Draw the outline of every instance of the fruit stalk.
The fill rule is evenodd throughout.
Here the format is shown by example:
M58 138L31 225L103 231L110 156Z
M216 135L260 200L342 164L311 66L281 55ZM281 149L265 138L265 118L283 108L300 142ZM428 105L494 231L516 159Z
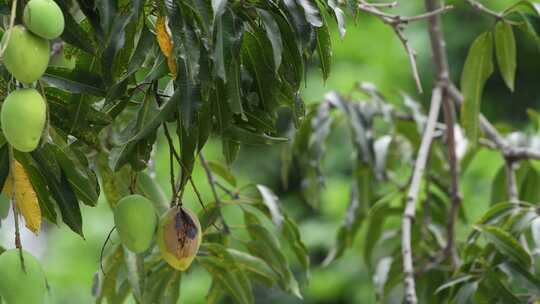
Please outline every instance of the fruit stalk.
M2 46L0 50L0 57L2 57L9 43L11 36L11 31L9 31L9 29L13 28L15 22L17 6L17 0L13 0L12 3L10 15L10 22L8 31L7 32L7 36L5 42Z

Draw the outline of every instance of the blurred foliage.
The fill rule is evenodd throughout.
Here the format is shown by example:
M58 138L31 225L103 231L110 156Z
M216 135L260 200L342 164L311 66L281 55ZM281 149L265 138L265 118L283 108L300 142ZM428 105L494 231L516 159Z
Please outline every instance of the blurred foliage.
M344 215L351 211L349 205L359 195L351 187L351 178L368 174L366 181L387 177L383 171L369 171L356 159L360 143L350 141L350 121L333 112L325 102L328 91L339 91L343 100L371 99L370 95L358 90L360 82L368 81L376 86L389 104L409 110L404 104L403 92L425 105L430 96L416 93L407 58L399 42L392 31L373 17L361 13L354 19L347 17L347 33L341 40L336 24L329 23L333 54L332 71L325 81L325 72L317 71L319 58L315 56L308 60L309 67L305 83L300 86L308 111L307 117L320 132L322 145L315 145L316 149L309 149L310 143L295 141L293 148L281 143L271 147L243 146L232 166L238 185L263 184L274 190L285 213L298 222L301 234L309 252L312 266L308 282L303 266L290 247L283 250L302 289L304 300L300 300L276 287L270 289L259 283L253 283L255 303L376 303L382 288L372 275L375 268L390 267L392 260L379 260L375 266L368 256L382 256L395 250L394 246L375 248L368 237L383 227L388 232L381 236L387 239L396 238L390 232L399 226L399 216L380 222L376 217L361 225L344 221ZM92 299L90 287L100 262L100 249L113 223L111 212L102 193L95 209L81 204L83 221L81 228L85 233L84 241L64 227L59 228L49 223L40 237L29 242L46 241L46 249L42 258L51 289L49 303L90 303ZM487 117L510 130L520 127L535 132L526 122L527 109L540 109L540 92L537 88L539 64L538 47L524 34L516 30L518 58L515 92L508 91L503 80L497 73L487 81L481 110ZM503 165L503 159L494 151L482 150L472 156L461 180L464 208L457 235L461 242L478 236L470 230L473 223L483 224L480 219L491 208L509 208L500 204L496 191L502 187L504 180L492 181ZM471 43L479 34L493 27L493 20L472 10L461 1L447 1L457 7L444 20L452 77L457 83ZM181 278L180 303L204 303L213 278L197 262L194 268ZM425 25L420 23L409 26L407 33L418 53L420 74L426 88L431 85L432 73L431 55ZM154 159L156 177L167 198L173 196L169 179L169 152L164 134L160 131L155 134L157 142ZM414 152L405 153L407 147L390 146L387 156L395 161L394 180L404 183L410 175L410 167L402 163ZM387 202L395 204L400 202L389 188L380 187L370 202L385 208L355 210L362 218L377 212L395 212L392 206L384 207ZM214 200L203 169L194 165L192 177L206 203ZM502 216L481 228L497 248L497 240L508 236L493 226L509 219L509 212L503 212ZM203 150L208 160L225 163L230 160L221 154L222 143L212 137ZM290 112L282 111L276 120L275 136L289 136ZM500 265L504 272L513 273L522 271L519 265L531 263L518 252L514 259ZM396 12L410 15L423 11L422 1L402 1ZM429 273L419 284L434 284L424 290L436 290L448 278L439 273ZM187 187L182 201L192 209L203 213L191 188ZM235 225L243 222L241 213L227 206L224 210L226 218ZM515 1L487 2L493 9L503 9ZM534 199L535 191L525 184L521 186L522 196ZM107 253L117 248L119 241L114 233L106 248ZM388 131L388 126L375 122L371 126L381 133ZM484 279L491 285L498 283L495 271ZM522 205L519 214L525 217L530 215L530 205ZM400 288L395 288L388 298L400 298ZM532 160L524 169L533 170L540 164ZM10 244L12 235L3 235L2 245ZM482 249L470 247L470 260ZM459 283L473 280L465 275L456 277ZM55 101L56 92L48 88L49 100ZM133 111L126 111L126 121L135 116ZM60 114L65 107L59 101L56 105ZM412 135L408 139L413 145L419 139ZM294 159L282 155L290 155L292 149L296 149ZM368 157L375 159L378 153L371 151ZM298 164L316 158L317 163ZM246 232L239 232L238 237L248 238ZM58 113L55 123L64 123ZM86 138L86 144L96 143L92 138ZM427 293L420 296L427 300L432 295ZM337 255L342 257L330 264ZM11 223L1 222L3 228ZM367 139L372 144L376 138ZM282 167L289 168L284 174Z

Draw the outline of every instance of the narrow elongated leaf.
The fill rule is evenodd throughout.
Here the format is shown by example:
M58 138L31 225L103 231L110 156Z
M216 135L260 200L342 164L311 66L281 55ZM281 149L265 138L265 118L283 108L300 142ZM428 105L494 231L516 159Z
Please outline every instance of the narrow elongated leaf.
M506 202L504 203L500 203L493 206L485 213L477 223L477 225L492 225L498 221L500 221L506 217L506 216L514 211L516 207L515 204ZM480 232L476 230L472 231L468 239L469 243L473 241Z
M124 260L127 271L127 277L134 295L137 300L142 301L143 291L144 293L145 280L144 263L143 256L132 252L123 246L124 250Z
M291 271L287 260L280 247L279 240L265 228L261 226L259 221L254 214L244 210L244 216L248 231L252 239L253 240L246 244L249 251L256 256L257 256L266 261L273 270L280 274L281 279L280 284L282 288L292 293L301 299L302 298L297 281Z
M178 90L158 108L155 110L149 110L154 106L149 106L148 110L144 110L139 118L141 121L140 127L132 136L128 136L128 138L121 143L124 144L140 140L153 133L157 130L157 128L171 116L180 101L181 96L181 92ZM147 102L153 102L151 100Z
M89 94L97 96L105 96L105 91L103 82L100 76L93 73L80 70L70 70L65 68L55 67L49 67L43 76L42 79L46 81L51 85L69 92L79 94Z
M330 33L326 23L320 27L316 29L316 33L317 51L319 58L320 63L320 67L322 71L324 80L327 80L330 74L332 57L331 42Z
M241 268L250 273L254 274L265 283L270 286L278 279L276 273L267 265L265 261L259 258L248 253L237 250L231 248L227 248L227 252L231 255Z
M76 196L64 172L60 170L60 176L57 178L54 173L54 165L59 166L54 159L52 161L46 157L46 150L42 149L39 149L32 152L32 156L38 166L41 173L46 178L49 189L61 212L63 221L75 232L82 236L83 236L82 225L82 217L80 207Z
M529 267L531 264L531 257L527 252L515 238L507 232L500 228L495 226L486 225L484 226L480 226L479 228L488 241L492 243L499 252L525 267Z
M274 64L271 44L265 34L260 31L253 32L246 32L242 44L242 59L244 64L247 68L255 82L260 103L267 111L274 111L278 105L276 98L276 80L274 76Z
M277 227L281 228L284 220L284 217L280 209L278 198L270 189L265 186L261 185L257 185L257 189L262 197L262 201L268 210L271 216L272 220Z
M494 29L495 43L495 47L497 62L502 76L506 84L512 92L514 89L516 66L516 44L512 25L504 21L498 21Z
M236 179L234 175L229 168L225 167L225 166L218 162L212 161L207 161L209 166L213 173L214 173L225 180L226 181L233 186L237 185Z
M279 68L282 60L283 44L279 27L272 15L268 12L264 10L258 9L257 11L260 16L264 24L267 35L272 45L274 62L274 66L276 73Z
M297 0L297 3L303 8L306 19L311 25L315 27L319 27L323 26L323 23L321 15L316 4L311 0Z
M239 304L245 304L254 303L254 299L251 288L251 284L244 271L236 261L233 255L222 245L215 243L208 243L203 245L203 249L208 250L212 255L208 257L198 257L198 261L212 274L222 288Z
M481 285L487 289L488 295L491 301L489 302L499 302L507 304L517 304L522 303L518 297L512 293L512 292L497 276L495 272L490 271L485 274L485 277L483 281L481 281Z
M461 76L461 88L464 99L461 110L462 118L462 122L467 136L471 142L472 147L476 147L477 140L479 136L479 117L481 106L482 93L487 80L493 72L493 38L491 32L487 32L480 35L473 43L469 50Z
M214 19L215 19L221 16L224 12L227 4L227 0L213 0L211 1L212 5L212 9L214 13Z
M470 275L463 275L450 279L450 280L439 287L437 289L434 293L438 293L445 290L449 288L451 288L474 279L474 276Z
M336 20L338 24L338 28L340 35L341 38L343 39L346 33L345 14L341 8L339 6L336 1L337 0L328 0L328 5L330 6L334 13Z

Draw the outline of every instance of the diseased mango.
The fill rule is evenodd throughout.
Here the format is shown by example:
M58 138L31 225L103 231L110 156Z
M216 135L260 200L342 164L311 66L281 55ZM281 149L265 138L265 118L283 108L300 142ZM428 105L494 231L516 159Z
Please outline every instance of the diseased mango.
M43 38L51 40L57 38L63 33L64 27L64 16L59 6L52 0L31 0L25 7L23 14L23 21L27 28L33 33Z
M24 271L23 269L18 249L13 249L5 252L0 255L0 297L8 304L27 304L32 303L39 304L44 303L46 292L46 280L45 275L39 261L28 252L23 251L24 265Z
M20 89L12 92L3 102L0 114L1 127L7 141L17 150L24 152L30 152L37 148L46 122L46 105L44 100L40 94L34 89L29 88L27 89Z
M158 227L157 238L157 242L164 260L172 267L181 271L187 270L193 261L199 249L202 240L202 236L200 223L196 215L189 209L182 207L173 207L162 216Z
M8 37L10 38L3 56L3 62L8 71L19 81L25 83L31 83L37 80L44 74L49 62L49 41L33 34L20 24L5 32L2 38L2 45L4 45Z
M116 227L123 245L133 252L138 253L146 251L150 246L153 239L157 223L157 215L153 206L153 203L146 198L140 195L130 195L121 199L116 206L114 212L114 219Z

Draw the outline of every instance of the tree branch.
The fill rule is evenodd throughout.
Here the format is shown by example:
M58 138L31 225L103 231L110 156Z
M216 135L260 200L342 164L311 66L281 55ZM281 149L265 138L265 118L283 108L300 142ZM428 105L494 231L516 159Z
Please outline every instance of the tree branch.
M402 251L405 293L405 302L411 304L417 304L417 299L415 285L413 259L412 252L411 237L412 224L415 217L416 205L420 184L425 168L433 138L436 123L439 115L442 98L442 89L438 84L433 90L429 114L424 132L415 165L408 193L402 221Z
M446 86L443 93L443 106L444 118L446 126L447 147L451 179L451 199L450 216L447 225L447 244L443 256L451 256L455 267L459 264L459 259L455 250L455 224L460 206L462 201L459 186L459 176L460 172L459 163L456 154L456 146L454 129L456 124L456 118L454 105L448 95ZM428 28L435 67L435 71L439 81L449 82L449 71L444 34L442 30L442 24L440 16L436 14L431 16ZM426 0L425 5L427 12L441 10L441 5L439 0Z
M225 234L229 234L230 230L224 218L221 210L222 206L222 203L216 189L216 181L206 160L202 152L202 150L199 154L199 159L204 169L207 176L208 182L210 186L215 200L216 206L218 210L219 216L222 222L223 227L223 231Z
M492 141L496 148L501 151L505 159L510 159L514 161L524 160L531 159L540 160L540 152L530 148L524 147L515 147L510 145L507 141L486 118L482 115L480 115L480 127L485 134L488 139ZM448 92L451 98L460 106L463 102L463 97L460 91L453 84L449 83L448 86Z
M410 43L404 32L405 26L411 22L424 20L444 13L453 8L452 6L437 7L438 8L419 15L405 17L393 14L386 13L380 10L372 4L361 0L358 6L360 10L377 17L384 23L391 27L402 44L408 56L411 69L418 91L422 94L423 90L417 66L416 52Z
M519 202L518 188L517 184L516 175L516 165L515 161L508 159L506 159L505 163L505 167L507 187L507 194L509 202L514 204Z
M486 7L480 3L474 0L466 0L467 3L476 10L480 12L488 15L493 17L497 19L502 19L504 14L496 12Z

